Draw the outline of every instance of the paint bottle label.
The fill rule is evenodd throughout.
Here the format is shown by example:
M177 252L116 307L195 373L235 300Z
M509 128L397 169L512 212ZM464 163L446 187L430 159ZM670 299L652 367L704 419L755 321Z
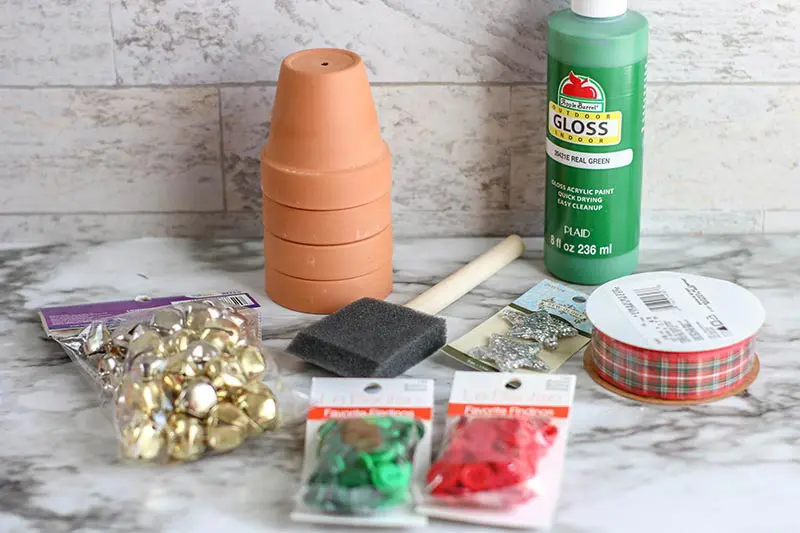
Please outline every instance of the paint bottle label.
M609 258L629 253L638 246L639 235L646 70L646 60L621 68L583 68L563 63L551 57L549 61L547 154L547 191L545 243L563 253L585 258Z

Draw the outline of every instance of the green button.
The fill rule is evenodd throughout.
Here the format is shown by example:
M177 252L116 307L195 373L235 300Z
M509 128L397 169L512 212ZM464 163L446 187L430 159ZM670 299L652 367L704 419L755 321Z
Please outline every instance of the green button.
M346 464L342 456L336 455L331 454L323 458L323 463L319 466L319 471L325 472L326 471L331 473L336 474L340 473L346 469Z
M370 420L370 422L379 427L383 429L389 429L392 425L392 417L377 417Z
M351 488L364 486L370 484L370 475L369 471L361 468L355 468L351 467L339 475L339 482L345 487Z
M385 446L370 452L368 454L374 464L389 462L393 460L398 454L398 448L397 444ZM400 444L400 454L404 448L401 444Z
M417 432L421 435L424 427L419 421L405 417L372 417L362 417L362 421L372 424L379 428L382 444L372 451L359 451L357 447L342 442L341 421L328 421L319 428L317 452L319 461L315 472L309 480L304 502L325 512L366 515L385 510L411 500L410 487L413 467L408 460L417 439Z
M371 471L371 480L376 488L385 494L390 494L398 491L407 489L411 478L412 468L410 463L395 464L390 463L378 465Z

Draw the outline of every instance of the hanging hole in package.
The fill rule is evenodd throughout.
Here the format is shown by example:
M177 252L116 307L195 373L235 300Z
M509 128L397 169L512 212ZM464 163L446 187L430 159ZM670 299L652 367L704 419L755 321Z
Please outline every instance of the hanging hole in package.
M291 517L293 521L344 526L408 528L425 526L428 517L415 513L415 506L420 499L425 473L430 466L434 383L428 379L314 378L312 382L307 422L301 487Z
M273 354L262 348L259 304L247 294L234 292L159 298L137 298L133 300L42 308L39 313L46 333L62 347L98 391L101 403L111 408L121 454L126 459L161 463L192 461L211 453L223 453L235 449L248 438L276 428L279 422L278 399L273 391L280 385L279 371Z
M585 312L588 295L549 280L543 280L497 313L463 336L443 347L444 352L476 370L506 372L524 370L548 373L555 371L571 357L589 343L592 329Z
M566 452L569 416L575 388L575 376L528 373L502 373L456 372L449 401L444 441L438 456L427 473L425 495L419 510L422 514L442 519L521 529L551 527L558 502Z

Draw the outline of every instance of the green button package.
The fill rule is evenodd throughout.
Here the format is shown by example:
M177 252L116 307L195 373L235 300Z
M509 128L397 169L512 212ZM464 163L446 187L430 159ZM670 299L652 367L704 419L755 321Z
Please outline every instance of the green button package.
M306 431L306 443L302 482L292 519L296 521L344 525L413 527L425 525L427 519L413 513L431 457L431 425L433 406L433 380L346 378L315 378L313 382Z

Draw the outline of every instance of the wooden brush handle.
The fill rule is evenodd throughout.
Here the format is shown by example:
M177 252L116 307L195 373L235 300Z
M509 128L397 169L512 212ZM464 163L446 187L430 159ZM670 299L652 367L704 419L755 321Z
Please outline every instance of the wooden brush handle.
M435 315L466 294L520 256L524 250L524 243L518 235L511 235L482 255L466 265L439 283L406 304L407 307L429 314Z

